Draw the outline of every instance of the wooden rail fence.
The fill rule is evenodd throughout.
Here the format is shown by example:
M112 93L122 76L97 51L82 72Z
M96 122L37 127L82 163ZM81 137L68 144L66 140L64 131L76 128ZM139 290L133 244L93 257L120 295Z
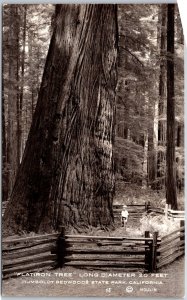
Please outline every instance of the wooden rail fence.
M72 235L59 236L59 234L49 234L47 235L19 238L4 241L3 244L2 254L3 270L3 278L7 278L17 276L18 273L26 273L35 271L48 270L56 267L71 266L81 268L104 269L124 269L129 271L142 270L153 272L155 266L151 263L154 256L153 241L153 237L116 237L94 236Z
M127 205L127 209L129 213L129 220L133 219L137 219L141 218L144 213L149 213L154 212L157 214L166 215L165 208L157 208L150 205L150 202L146 202L143 204L135 204ZM170 218L182 220L186 219L185 218L185 211L180 211L168 209L167 212L167 217ZM123 205L119 204L114 204L113 207L114 217L116 221L120 219L121 215L121 210L122 212Z
M63 252L64 258L63 265L68 266L80 267L85 268L99 268L111 269L122 268L126 270L131 270L143 269L149 271L154 271L150 268L152 256L152 247L153 239L150 237L115 237L93 236L81 236L73 235L75 236L66 235L60 238L60 240L65 247L65 252Z
M181 256L185 255L185 229L184 222L182 219L180 222L180 228L168 234L163 237L162 238L159 245L158 244L157 253L157 260L156 264L157 268L158 269L174 261Z
M180 228L159 239L157 231L152 236L149 232L145 232L145 237L131 237L127 236L123 237L68 235L56 233L52 234L37 235L18 238L11 237L2 242L2 252L3 278L17 276L17 273L24 273L36 271L47 270L61 266L68 266L97 269L123 269L133 271L141 269L147 272L155 272L160 268L172 262L185 253L185 247L184 220L180 220ZM136 211L132 217L137 218L138 213L148 212L153 211L149 204L132 206L132 211ZM119 209L121 213L121 207L118 206L113 208L117 210L117 217L119 217Z
M127 205L127 207L129 214L129 219L137 219L141 218L144 213L146 212L148 213L153 212L164 215L165 213L165 208L158 208L151 206L149 201L142 204L133 204ZM183 220L185 219L185 211L179 211L168 209L167 212L167 216L170 218L175 218ZM123 205L121 204L115 204L114 203L113 208L114 217L116 221L120 219ZM2 202L1 208L3 217L5 210L8 203L8 201L4 201L6 202Z
M13 277L20 273L25 273L52 269L57 267L70 266L81 268L98 269L122 269L126 271L134 271L139 270L147 272L155 272L160 268L172 262L184 254L185 250L184 229L185 231L184 221L181 221L181 226L176 230L161 238L158 237L158 231L151 235L147 230L144 237L118 237L71 235L67 235L56 233L52 234L38 235L11 239L3 241L2 248L3 278Z
M22 273L36 271L53 268L57 265L57 255L52 253L56 248L56 242L59 234L47 234L43 235L38 235L12 239L4 240L2 244L2 255L3 275L3 279L12 276L17 276L17 273Z
M147 212L148 212L149 204L150 203L145 202L145 204L137 204L127 205L127 209L129 213L129 218L130 220L137 219L141 218L144 213ZM113 209L114 217L115 221L119 220L121 217L121 213L123 206L124 205L116 204L114 206L113 204Z

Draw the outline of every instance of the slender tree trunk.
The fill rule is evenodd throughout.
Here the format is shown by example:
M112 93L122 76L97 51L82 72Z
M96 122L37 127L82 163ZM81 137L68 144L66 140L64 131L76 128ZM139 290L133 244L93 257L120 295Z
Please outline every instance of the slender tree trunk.
M183 171L183 161L180 155L176 159L176 173L177 189L180 193L182 191L183 187L183 180L184 176ZM182 124L178 122L176 127L177 127L176 134L177 138L176 141L176 145L180 150L182 146L183 147L184 147L183 142L183 126Z
M145 186L143 187L147 186L148 169L148 133L147 131L144 135L144 139L143 148L144 153L143 166L142 164L143 170L143 172L144 176L143 174L142 186Z
M175 147L175 104L174 81L174 26L175 4L168 4L168 8L167 13L168 17L167 26L167 141L166 164L167 169L166 190L166 199L168 204L171 204L171 209L177 209L177 203L176 180L176 170Z
M125 140L126 139L128 139L128 132L129 130L126 119L126 115L127 117L129 113L129 107L127 104L125 107L125 104L123 108L124 118L124 128L123 132ZM124 99L125 98L129 97L126 95L130 92L130 88L128 87L128 83L129 82L125 81L125 85L126 87L125 92L126 90L124 97L125 95ZM125 56L124 61L125 66L126 66L127 60Z
M2 201L7 201L8 199L8 186L9 186L8 182L9 182L8 177L8 173L7 156L7 146L6 135L5 116L5 109L4 88L4 73L2 69ZM4 62L1 64L4 65Z
M154 139L154 112L151 111L150 117L151 116L152 116L153 122L149 127L148 130L148 171L147 169L148 177L148 185L149 185L153 188L154 188L154 184L156 177L156 160L155 149L154 144L155 146Z
M9 169L9 194L11 193L15 179L16 174L18 166L17 137L17 107L18 85L18 53L17 53L19 45L18 44L19 37L18 36L18 20L17 5L10 5L9 14L9 72L8 77L9 75L8 108L8 119L7 142L7 158Z
M31 115L33 119L34 111L34 88L32 84L31 97Z
M16 32L16 46L15 51L17 56L16 61L17 59L16 73L17 91L17 114L16 112L17 120L17 168L19 167L21 155L20 151L21 149L21 139L20 132L21 124L20 107L20 103L19 86L19 67L20 63L19 61L20 56L19 41L20 27L20 23L18 11L18 7L16 7L17 21L15 28Z
M30 108L30 120L32 123L32 119L34 114L34 92L36 89L35 82L34 77L35 79L35 73L36 71L34 67L33 69L33 33L32 31L28 31L28 45L29 51L28 49L29 55L30 73L31 79L32 77L30 84L30 92L31 98L30 103L31 101Z
M177 142L176 146L179 147L181 147L182 131L182 126L178 121L177 128Z
M114 189L113 154L115 94L117 77L116 72L117 42L117 13L115 5L56 5L56 24L48 54L38 101L22 162L13 191L10 203L5 213L4 220L5 232L16 232L20 230L35 231L49 231L62 225L68 226L108 226L113 224L113 218L112 205Z
M166 87L165 83L166 79L166 63L165 59L166 49L166 34L167 16L167 6L165 5L161 5L161 28L160 47L160 66L159 93L159 115L161 115L164 113L166 93Z
M159 45L160 43L160 65L159 86L159 94L158 115L159 118L158 123L158 146L161 146L158 152L157 159L157 177L160 177L160 187L163 187L165 184L165 161L164 157L165 157L164 151L165 141L165 134L166 130L165 125L166 103L166 62L165 58L166 50L166 37L167 15L167 5L162 4L160 7L160 20L161 18L160 40Z
M21 159L24 147L23 144L23 139L24 139L22 135L23 135L22 131L23 123L23 104L24 90L24 86L25 68L25 55L26 37L26 28L27 10L27 5L24 5L23 8L23 27L22 40L23 50L22 48L21 65L21 80L20 97L19 116L20 123L19 126L19 134L18 139L19 155L20 159Z

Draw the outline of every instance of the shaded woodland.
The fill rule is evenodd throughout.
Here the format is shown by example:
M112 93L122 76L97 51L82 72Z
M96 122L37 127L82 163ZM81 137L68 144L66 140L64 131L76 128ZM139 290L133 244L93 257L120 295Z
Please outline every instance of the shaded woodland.
M141 188L165 193L166 202L174 209L178 208L177 196L183 193L184 183L184 41L178 6L173 4L149 5L20 5L5 4L3 8L3 55L2 98L2 139L3 161L2 179L3 201L9 201L3 220L5 232L38 231L47 231L56 230L62 226L78 228L92 226L106 228L113 226L113 217L112 204L119 185L135 185Z

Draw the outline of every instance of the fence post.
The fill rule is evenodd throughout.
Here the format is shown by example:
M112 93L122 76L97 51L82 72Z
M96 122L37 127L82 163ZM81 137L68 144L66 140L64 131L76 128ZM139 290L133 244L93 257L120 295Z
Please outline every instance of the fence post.
M184 220L180 220L180 228L183 228L181 227L185 226L185 224ZM185 234L184 236L180 236L180 241L184 241L184 243L185 246L185 242L184 239L185 241ZM185 230L186 229L182 229L180 231L180 235L181 233L184 234Z
M184 220L180 220L180 227L181 229L184 225L185 227L185 223ZM183 236L182 241L184 238ZM185 229L181 230L184 231L184 230Z
M65 228L63 227L61 227L61 232L57 240L57 255L58 267L62 267L64 263L65 260L66 250L65 233Z
M173 217L173 213L171 211L171 204L168 204L167 218L168 218L171 217L169 218Z
M147 214L149 209L150 203L150 201L146 202L145 203L145 212L147 212Z
M146 213L148 209L147 208L147 202L145 202L145 211Z
M157 265L157 246L158 232L154 232L153 235L152 249L151 262L151 271L154 272L155 272L157 268L156 263Z
M149 248L145 247L145 262L146 266L145 266L148 272L150 272L151 261L150 258L150 246L149 241L145 240L145 246L149 246ZM145 238L149 238L150 237L150 233L149 231L145 231Z
M165 217L168 218L168 204L166 202L165 207Z
M150 205L150 201L146 202L145 203L145 212L148 213Z

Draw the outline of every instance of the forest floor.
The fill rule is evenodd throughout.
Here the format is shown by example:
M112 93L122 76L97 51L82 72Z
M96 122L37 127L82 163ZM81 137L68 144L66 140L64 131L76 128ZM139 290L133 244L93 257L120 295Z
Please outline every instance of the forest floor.
M2 296L59 296L63 297L70 296L77 296L81 297L92 296L102 297L106 296L121 297L184 297L184 258L181 258L165 268L159 270L159 273L145 274L138 272L127 273L124 271L113 271L77 269L71 267L67 267L51 271L46 271L42 273L32 273L36 276L29 276L30 273L25 276L9 279L3 281L2 292ZM147 277L141 277L145 275Z

